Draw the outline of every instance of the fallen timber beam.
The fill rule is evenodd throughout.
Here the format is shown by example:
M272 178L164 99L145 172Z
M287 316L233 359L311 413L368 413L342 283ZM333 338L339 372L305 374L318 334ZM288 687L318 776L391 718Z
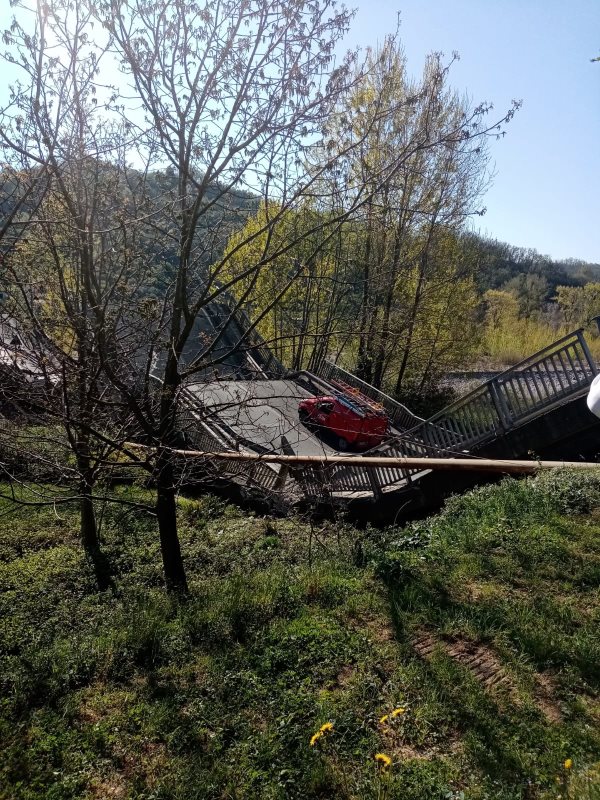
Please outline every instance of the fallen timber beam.
M416 458L412 457L350 456L329 455L317 456L288 455L275 453L261 454L254 453L198 451L172 448L162 448L173 455L207 461L260 462L271 464L298 466L341 466L380 467L450 471L470 471L512 474L534 474L541 470L564 468L583 469L600 468L600 464L593 462L539 461L525 460L504 460L477 458ZM149 451L154 451L158 448L134 443L127 443L127 447Z

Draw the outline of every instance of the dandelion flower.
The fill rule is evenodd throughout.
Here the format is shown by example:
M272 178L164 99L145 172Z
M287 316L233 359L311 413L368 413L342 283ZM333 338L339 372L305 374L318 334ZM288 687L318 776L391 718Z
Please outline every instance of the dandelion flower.
M333 724L330 722L325 722L320 728L320 733L323 734L331 732L333 729Z
M310 742L310 746L313 747L322 736L323 735L320 730L311 737Z
M377 753L374 758L380 768L385 771L390 767L392 762L390 757L383 753Z
M573 759L569 758L564 761L564 767L566 770L570 770L572 768L573 764L572 760Z
M387 723L388 719L388 715L386 714L379 719L379 722L381 725L385 725Z
M395 709L394 709L391 716L395 718L405 713L405 708L403 707L399 707Z

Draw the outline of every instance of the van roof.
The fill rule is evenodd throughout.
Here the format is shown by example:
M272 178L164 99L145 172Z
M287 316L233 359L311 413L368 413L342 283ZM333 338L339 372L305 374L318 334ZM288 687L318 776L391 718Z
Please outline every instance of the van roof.
M337 398L350 408L361 416L381 416L388 417L383 405L372 400L357 389L341 381L332 381L332 384L336 387L335 394Z

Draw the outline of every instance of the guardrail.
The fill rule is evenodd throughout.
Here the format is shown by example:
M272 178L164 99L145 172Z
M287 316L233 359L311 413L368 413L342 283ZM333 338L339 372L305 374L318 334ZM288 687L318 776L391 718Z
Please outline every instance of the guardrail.
M507 432L529 419L539 415L575 396L586 391L598 371L583 334L583 329L578 329L483 384L409 432L411 437L420 439L441 452L458 449L469 449Z
M426 471L422 468L409 468L396 466L356 467L339 463L330 469L327 478L329 489L333 493L360 492L370 492L376 497L380 495L383 490L389 487L399 487L402 483L408 488L412 483L413 477ZM377 455L391 458L420 457L431 458L439 456L439 451L417 440L404 435L399 438L369 452L368 455Z
M332 391L332 381L341 381L357 389L385 407L394 426L401 431L401 435L371 451L373 455L393 457L435 457L462 454L523 424L572 398L585 392L598 371L583 334L583 329L578 329L478 387L427 420L423 420L410 412L406 407L337 365L326 362L317 375L304 371L295 374L293 378L315 393ZM416 473L422 474L424 470L382 466L371 468L340 464L328 467L304 467L302 471L296 470L294 476L308 496L325 496L338 493L370 493L376 497L387 488L409 486ZM268 490L280 489L285 478L268 465L259 463L255 465L228 465L227 474L245 475L246 481ZM285 371L257 334L255 347L261 358L263 371L268 363L273 363L272 375L283 376ZM223 443L203 424L205 441L196 443L206 451ZM247 319L241 311L237 324L245 324ZM236 444L228 442L227 449L236 449Z
M209 425L203 418L203 409L201 404L189 390L184 390L183 395L186 405L178 416L179 425L194 448L204 452L235 451L239 448L235 442L213 422ZM246 485L256 486L269 491L273 491L282 487L278 471L271 465L258 462L221 462L217 464L211 464L211 468L217 473L222 474L228 478L236 478L243 481Z
M523 424L572 398L584 394L598 371L583 334L583 329L579 329L538 352L473 390L432 417L413 427L396 440L377 447L369 454L396 457L424 455L429 457L462 454ZM329 490L338 492L372 491L375 496L387 487L404 483L408 485L416 471L383 467L372 470L357 468L356 474L349 475L350 467L333 467L328 477Z
M385 408L393 425L400 430L408 430L423 422L422 418L415 415L405 406L338 365L325 361L317 374L321 378L326 381L341 381L356 389Z
M243 337L246 341L245 350L257 363L267 377L283 377L287 371L283 365L274 355L244 310L227 297L220 298L220 303L227 311L230 317L238 327L240 335L240 341Z

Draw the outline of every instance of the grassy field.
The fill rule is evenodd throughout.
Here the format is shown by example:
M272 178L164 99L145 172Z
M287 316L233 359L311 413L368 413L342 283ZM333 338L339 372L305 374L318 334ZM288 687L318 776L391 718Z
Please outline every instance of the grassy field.
M515 364L520 361L549 346L562 337L572 332L574 326L569 326L558 328L540 320L513 319L504 321L501 325L489 326L485 328L481 345L481 352L476 355L477 363L484 363L492 367L498 365L504 367ZM596 361L600 361L600 338L595 329L590 326L584 332L585 337L591 353Z
M309 798L495 799L522 798L600 798L600 475L576 476L562 473L527 482L507 481L451 501L442 515L399 529L357 531L343 524L311 528L304 521L257 518L210 497L181 501L182 541L191 587L190 601L178 604L164 596L154 520L113 505L103 515L104 549L113 569L114 589L99 594L76 538L76 516L61 509L1 509L0 550L0 791L1 800L131 799L178 800Z

